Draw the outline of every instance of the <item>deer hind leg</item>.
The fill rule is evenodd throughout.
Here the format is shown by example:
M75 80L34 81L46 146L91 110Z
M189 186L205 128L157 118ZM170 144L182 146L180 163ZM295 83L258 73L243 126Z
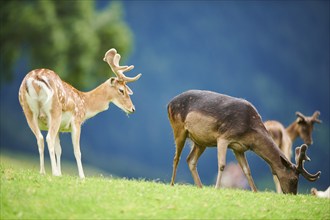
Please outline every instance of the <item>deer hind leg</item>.
M283 143L283 147L282 151L288 160L291 162L292 154L292 143L290 139L289 141L287 141L284 145Z
M55 176L59 176L60 175L56 161L55 152L56 140L59 130L61 122L61 112L55 111L50 110L47 114L48 122L48 132L46 138L47 143L50 157L52 170L52 174ZM54 102L53 107L55 104ZM52 111L52 115L51 113Z
M23 110L25 114L27 121L28 124L30 128L34 134L37 140L38 149L39 153L40 161L40 174L45 174L44 157L44 138L39 128L38 123L38 113L35 113L31 111L28 107L24 106L23 105Z
M217 179L216 183L215 188L219 189L221 184L221 179L222 173L225 167L226 163L226 155L229 142L227 140L223 139L218 139L217 142L217 149L218 167L218 172Z
M282 191L280 183L277 176L275 175L273 175L273 178L275 185L277 193L282 193Z
M176 128L173 126L172 125L173 129L174 136L176 147L175 155L173 161L173 168L171 182L170 184L173 186L175 181L177 169L178 163L179 163L182 151L185 144L185 141L187 137L187 133L185 129L184 131L184 128L180 129Z
M197 170L197 162L202 153L204 152L205 148L206 147L201 147L197 145L194 143L192 147L191 151L187 158L187 162L189 166L189 168L192 174L192 176L196 185L201 188L202 188L202 184L199 176Z
M61 170L61 155L62 151L60 143L60 139L59 137L60 133L58 132L55 139L55 150L56 162L58 173L61 176L62 175Z
M71 132L72 137L72 141L74 150L74 154L75 156L78 169L78 172L81 179L84 179L85 177L82 165L81 159L80 142L81 126L80 124L72 123L72 134Z
M246 177L250 186L251 190L255 192L257 192L257 189L255 185L252 177L251 174L249 166L244 153L242 153L234 151L235 156Z

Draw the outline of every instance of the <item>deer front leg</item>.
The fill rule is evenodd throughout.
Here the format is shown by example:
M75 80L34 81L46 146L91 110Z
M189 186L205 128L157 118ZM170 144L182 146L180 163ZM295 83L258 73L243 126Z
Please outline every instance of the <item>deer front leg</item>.
M73 146L74 150L74 154L75 156L78 169L78 172L81 179L84 179L85 177L82 165L81 158L80 143L81 125L82 124L76 123L72 123L72 134L71 132Z
M206 147L201 147L197 145L194 143L190 153L187 158L187 162L189 166L189 168L192 174L192 176L196 185L201 188L202 188L202 184L199 176L197 170L197 162L201 154L204 152L205 148Z
M242 153L234 151L235 156L246 177L250 186L251 190L255 192L257 192L257 189L252 178L249 166L244 153Z
M228 141L224 139L218 139L217 142L217 149L218 167L218 172L217 179L216 183L215 188L219 189L221 184L221 179L222 173L225 167L226 163L226 154L228 146Z
M178 163L179 163L182 151L185 144L186 136L187 136L186 131L178 129L173 128L174 132L174 135L176 147L175 155L173 161L173 168L171 181L170 185L173 186L175 181L177 169Z

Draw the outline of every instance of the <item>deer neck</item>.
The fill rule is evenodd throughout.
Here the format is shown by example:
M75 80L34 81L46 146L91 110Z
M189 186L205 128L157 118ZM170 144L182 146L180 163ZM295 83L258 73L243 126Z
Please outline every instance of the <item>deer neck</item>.
M286 128L286 130L292 142L294 142L294 141L298 136L298 126L296 122L294 122Z
M111 94L109 96L109 92L108 90L110 89L108 80L106 82L102 84L96 88L91 91L84 93L84 100L86 109L86 113L85 120L94 116L99 113L104 111L107 110L112 99Z
M276 145L274 141L273 141L271 137L265 137L258 141L256 146L255 144L251 150L253 151L264 160L267 162L271 169L273 174L277 176L285 176L285 167L283 163L282 162L281 157L286 158L284 154L282 152Z

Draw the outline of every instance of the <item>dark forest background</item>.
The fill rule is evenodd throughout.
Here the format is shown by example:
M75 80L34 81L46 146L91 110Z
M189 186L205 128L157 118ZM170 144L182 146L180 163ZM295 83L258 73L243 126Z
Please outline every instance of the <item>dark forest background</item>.
M122 1L41 1L1 1L0 22L1 55L0 62L1 71L0 108L1 153L7 152L31 155L35 158L36 167L40 166L36 141L26 122L18 101L18 88L25 74L34 68L45 67L55 70L61 77L83 91L90 90L111 76L110 68L102 59L107 50L114 47L123 55L122 64L135 65L135 69L126 74L132 76L142 72L141 79L129 85L134 92L132 98L137 111L128 117L114 105L110 105L110 109L87 121L82 127L81 147L83 164L99 167L106 173L122 177L151 179L170 182L174 149L172 133L167 117L166 104L176 95L189 89L206 89L246 99L254 104L264 120L276 119L287 126L296 119L295 112L299 111L306 115L312 115L316 109L321 112L322 125L317 124L313 133L314 143L307 152L312 160L304 165L311 172L322 171L321 178L312 184L301 178L299 191L307 194L312 186L324 190L329 184L329 1ZM250 151L247 155L252 174L259 189L274 189L271 173L267 164ZM209 185L215 184L217 169L216 148L209 148L200 158L198 168L203 183ZM187 143L179 165L177 181L192 183L192 178L185 159L190 149ZM70 135L62 134L61 139L63 159L74 160ZM226 161L236 161L233 155L229 150ZM296 140L292 146L302 145L302 140Z

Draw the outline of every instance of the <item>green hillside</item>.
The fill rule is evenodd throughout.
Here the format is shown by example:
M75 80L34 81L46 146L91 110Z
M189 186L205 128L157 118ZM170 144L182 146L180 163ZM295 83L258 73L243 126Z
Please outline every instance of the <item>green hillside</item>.
M18 153L7 151L1 149L0 160L1 164L5 164L12 168L20 170L21 169L29 169L33 170L38 173L39 171L39 154L26 154ZM62 170L62 174L65 174L74 176L78 176L78 171L76 163L63 159L62 158L61 164ZM110 176L110 174L103 170L94 167L87 164L83 164L84 171L87 176ZM46 173L51 174L51 168L50 161L46 154L49 152L45 152L45 165Z
M54 177L49 174L43 176L38 173L38 167L31 168L28 161L14 160L10 157L2 155L0 168L1 176L1 214L0 219L222 219L330 219L330 205L329 200L316 198L309 195L281 195L269 192L253 193L249 191L225 189L216 190L212 187L207 187L200 189L190 185L177 185L173 188L167 183L163 183L141 180L133 180L113 178L100 176L89 177L81 181L76 174L72 175L65 174L61 177Z

